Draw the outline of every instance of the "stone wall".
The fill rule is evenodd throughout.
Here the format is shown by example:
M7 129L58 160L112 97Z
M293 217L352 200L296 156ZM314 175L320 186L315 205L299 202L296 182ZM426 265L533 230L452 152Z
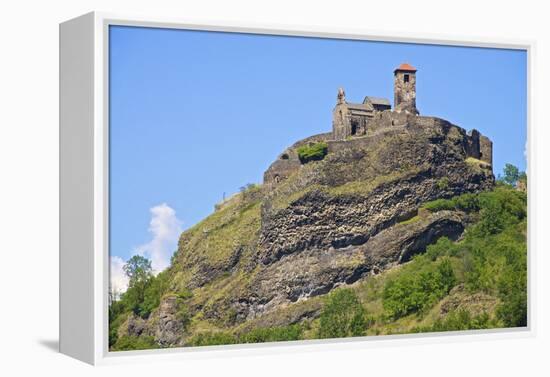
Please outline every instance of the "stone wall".
M295 143L283 151L264 173L264 184L276 184L285 179L302 166L298 156L297 149L301 146L312 143L316 143L328 140L332 138L332 133L324 133L322 134L317 134L301 140Z
M492 167L493 157L493 144L491 140L487 137L485 136L480 136L480 159L485 162L491 165Z
M462 149L466 157L472 157L492 165L492 141L475 129L468 133L464 129L438 117L420 116L407 112L384 111L373 113L373 117L368 119L365 134L353 137L349 135L345 123L339 124L333 122L333 131L338 134L330 133L315 135L299 141L288 148L274 161L264 174L264 184L276 184L285 179L302 166L298 156L297 149L302 145L324 141L328 142L328 154L351 149L368 149L377 144L384 138L390 135L413 133L433 139L432 142L437 142L434 138L447 139L451 134L451 139L455 140L457 147ZM335 117L339 107L346 111L345 103L335 107Z

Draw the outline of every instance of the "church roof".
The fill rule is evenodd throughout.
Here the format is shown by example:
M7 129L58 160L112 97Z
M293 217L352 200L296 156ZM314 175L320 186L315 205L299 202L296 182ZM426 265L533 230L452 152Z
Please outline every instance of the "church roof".
M365 111L372 112L373 110L373 108L371 104L369 103L362 103L360 104L356 103L352 103L346 102L346 105L349 109L354 110Z
M418 71L414 67L407 63L402 63L400 66L395 69L395 71L409 71L414 72Z
M370 103L374 105L378 105L391 106L390 102L388 99L379 97L367 96L364 99L363 103Z

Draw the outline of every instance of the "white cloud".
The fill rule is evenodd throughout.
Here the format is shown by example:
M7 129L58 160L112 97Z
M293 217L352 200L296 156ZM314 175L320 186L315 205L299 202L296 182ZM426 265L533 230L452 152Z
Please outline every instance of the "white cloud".
M125 292L128 286L128 278L124 272L123 269L125 262L123 259L117 256L110 256L110 287L111 291L117 296L121 293Z
M157 274L169 266L170 260L173 253L176 250L179 237L182 231L182 223L176 216L175 210L170 207L165 203L150 208L151 218L148 230L152 237L150 241L135 248L130 255L141 255L151 260L153 272ZM124 293L127 289L129 280L123 270L125 261L118 256L110 256L110 278L111 290L119 294Z
M155 274L160 272L169 266L171 257L177 246L178 239L182 231L182 222L176 216L175 210L170 207L165 203L150 208L151 216L151 221L148 229L152 236L151 241L136 247L133 254L139 254L151 260L153 269Z

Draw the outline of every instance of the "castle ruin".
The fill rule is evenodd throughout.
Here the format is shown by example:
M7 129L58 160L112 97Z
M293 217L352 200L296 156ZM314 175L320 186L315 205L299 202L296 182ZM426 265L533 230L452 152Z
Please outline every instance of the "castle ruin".
M300 146L322 142L326 142L328 146L328 153L345 149L358 147L363 149L373 145L387 135L420 132L429 129L438 129L448 132L452 129L459 134L465 157L470 157L483 163L485 168L492 169L492 141L475 129L469 132L441 118L430 116L421 116L416 106L416 78L417 69L409 64L403 63L394 70L394 109L388 99L366 95L361 103L347 102L344 88L338 89L336 105L333 110L332 123L332 132L312 136L297 142L283 152L264 174L264 183L271 184L278 184L303 165L298 156L297 150Z

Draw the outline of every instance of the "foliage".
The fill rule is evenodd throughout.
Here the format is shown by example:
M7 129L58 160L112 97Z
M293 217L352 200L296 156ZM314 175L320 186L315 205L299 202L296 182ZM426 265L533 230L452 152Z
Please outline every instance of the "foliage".
M429 202L425 203L422 207L432 212L436 212L444 210L461 210L467 212L473 212L479 210L479 195L468 193L457 196L450 199L439 199Z
M504 168L502 180L506 183L513 186L516 184L519 178L520 174L519 170L516 166L507 163Z
M194 336L187 341L186 345L193 346L200 346L223 345L236 344L237 339L232 333L226 332L221 331L219 332L210 332L200 333Z
M125 335L118 339L112 348L112 350L117 351L135 350L154 349L159 347L152 336L147 336L143 335L139 336L135 336Z
M302 163L306 163L312 161L321 160L327 155L328 151L328 147L327 143L323 142L313 144L309 145L304 145L298 148L297 151L299 158Z
M448 188L449 186L449 180L447 177L443 177L437 181L437 186L439 190L444 190Z
M138 305L139 309L139 315L143 317L148 317L151 312L159 306L161 298L168 288L169 283L168 279L168 275L166 271L163 271L155 277L151 276L145 287L143 298L143 302Z
M461 309L450 312L444 319L438 318L432 325L421 327L417 327L412 330L412 332L431 332L454 331L466 330L485 329L493 327L494 323L490 319L489 314L484 313L474 316L466 309Z
M401 272L395 279L389 280L384 288L383 295L383 305L389 317L395 319L399 318L414 312L423 312L432 306L449 292L456 282L456 278L451 264L448 259L444 259L437 264L423 263L415 263L415 267L421 267L418 269L414 268L410 268ZM421 262L425 259L417 259Z
M152 273L151 261L144 257L139 255L134 255L127 261L123 267L124 272L128 276L129 280L129 286L135 285L138 282L147 280L151 277Z
M501 304L497 307L497 316L506 327L527 326L527 271L526 224L526 195L513 189L497 188L492 193L483 193L481 202L480 221L468 230L462 245L465 250L466 255L464 259L466 287L471 291L482 291L499 296Z
M354 291L350 289L338 289L331 293L327 296L326 303L320 317L319 338L334 338L364 335L367 325L366 312L357 297Z
M497 309L497 316L503 323L507 327L522 327L527 326L527 261L525 252L512 252L507 255L507 263L497 283L498 293L501 303Z
M294 325L266 328L258 328L254 329L249 332L242 335L238 338L240 343L258 343L265 342L288 341L298 340L302 339L304 329L302 325L298 324L292 324Z
M525 326L527 322L527 248L526 244L527 200L526 194L515 189L502 179L492 191L467 194L425 203L423 207L432 212L447 210L466 212L469 225L457 243L443 236L427 247L425 253L398 267L369 278L349 288L337 288L327 295L303 301L301 304L317 300L320 316L310 322L278 327L247 328L246 333L235 320L236 312L229 310L220 312L221 321L215 322L199 319L189 308L204 307L227 297L228 292L236 292L250 280L250 274L223 276L201 289L168 292L186 286L173 278L178 274L188 273L181 270L182 262L170 269L170 282L166 271L154 277L148 270L146 261L133 261L128 268L135 278L126 293L122 294L119 301L111 300L109 308L109 346L114 350L154 348L158 346L150 336L118 336L118 330L132 312L146 318L157 308L163 295L172 294L177 296L176 318L190 336L185 344L195 346L225 344L288 341L315 337L324 338L358 336L366 334L464 330L508 326ZM260 228L260 201L251 195L247 202L237 200L228 203L198 226L186 232L180 243L178 254L182 261L199 255L220 266L226 263L238 245L246 256ZM439 303L459 283L465 288L453 290L449 298L461 304L441 319ZM423 214L402 222L406 224L421 220ZM484 298L485 302L468 300L472 294ZM249 187L244 191L254 193L257 187ZM362 182L368 189L371 182ZM520 171L518 180L523 179Z

